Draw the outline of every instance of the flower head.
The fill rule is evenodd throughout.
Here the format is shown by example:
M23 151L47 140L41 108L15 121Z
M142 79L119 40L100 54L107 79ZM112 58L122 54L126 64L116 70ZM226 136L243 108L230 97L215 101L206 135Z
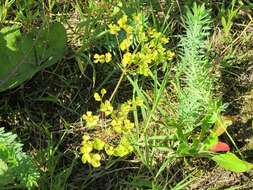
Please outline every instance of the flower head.
M105 55L101 54L103 55L95 54L94 57L94 63L104 63L105 61Z
M117 35L120 30L120 27L114 24L110 24L108 25L109 29L109 32L114 35Z
M100 111L104 112L106 116L110 115L112 113L113 109L113 108L109 100L107 100L103 103L101 103Z
M101 93L102 97L107 93L106 89L102 88L104 89L101 89Z
M112 57L111 52L110 54L109 52L105 54L105 62L108 63L112 60Z
M93 142L93 148L97 150L102 150L104 148L105 142L102 140L98 138L95 138Z
M102 101L102 99L100 95L96 92L95 94L94 92L94 99L97 101Z
M92 127L96 126L99 120L99 116L91 114L93 113L89 111L87 111L86 114L85 113L82 117L86 122L86 126L88 127Z
M83 143L82 141L82 147L80 148L80 152L84 154L89 153L93 150L92 143L91 142Z
M128 19L127 15L122 15L124 16L120 18L117 23L118 23L118 24L120 28L124 28L126 24Z
M129 65L131 65L132 61L133 61L132 58L132 54L129 52L127 52L123 55L122 62L123 67L125 67Z
M83 154L81 159L84 165L86 162L90 163L91 159L90 154L86 153L84 154Z
M120 44L120 49L123 51L127 50L127 48L128 50L131 45L131 38L127 38L123 40Z
M114 151L114 147L108 144L105 145L105 150L106 154L110 156L113 155Z
M101 156L99 154L95 153L90 153L90 162L89 163L95 168L96 168L101 166L100 159L101 161Z

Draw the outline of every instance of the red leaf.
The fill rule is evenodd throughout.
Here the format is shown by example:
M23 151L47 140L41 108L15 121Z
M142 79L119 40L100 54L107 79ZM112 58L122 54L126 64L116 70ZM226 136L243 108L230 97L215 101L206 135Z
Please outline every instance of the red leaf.
M225 143L219 141L219 142L212 147L211 146L210 151L215 152L228 152L230 149L229 145Z

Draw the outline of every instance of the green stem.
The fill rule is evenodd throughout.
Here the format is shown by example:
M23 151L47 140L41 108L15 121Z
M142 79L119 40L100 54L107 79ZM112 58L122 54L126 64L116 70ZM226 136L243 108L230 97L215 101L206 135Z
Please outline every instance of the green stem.
M109 99L110 103L112 99L115 95L124 77L126 72L124 69L123 71L116 86L112 94Z

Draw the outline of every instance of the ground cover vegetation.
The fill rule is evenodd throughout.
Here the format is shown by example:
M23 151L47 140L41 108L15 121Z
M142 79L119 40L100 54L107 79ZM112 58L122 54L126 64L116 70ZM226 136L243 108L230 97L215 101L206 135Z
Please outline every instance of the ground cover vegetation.
M3 0L0 4L0 165L0 189L95 189L174 189L253 189L253 165L253 42L253 2L245 0L218 1L136 0L122 1L118 0L80 1L53 0L43 1Z

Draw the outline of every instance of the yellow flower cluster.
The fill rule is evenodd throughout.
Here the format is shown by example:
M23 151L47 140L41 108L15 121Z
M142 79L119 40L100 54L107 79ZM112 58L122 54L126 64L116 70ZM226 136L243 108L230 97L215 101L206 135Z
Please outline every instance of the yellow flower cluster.
M85 134L83 137L82 145L80 149L82 156L82 162L91 164L94 167L99 167L101 158L100 151L104 151L107 155L112 156L117 156L121 157L126 155L130 153L133 149L132 145L128 142L128 136L131 131L134 127L134 123L130 121L129 117L129 113L137 106L141 106L143 103L142 99L138 97L133 101L128 101L122 104L116 109L114 109L109 100L102 101L106 93L106 89L102 89L99 93L95 93L94 97L96 101L101 102L100 109L100 113L104 114L105 118L100 118L99 115L93 115L92 112L88 112L81 117L86 121L86 125L88 128L93 127L94 130L104 130L105 137L102 135L91 138L89 135ZM104 121L107 125L101 125ZM115 145L115 139L117 143Z
M128 119L129 113L129 112L133 110L133 103L132 101L128 101L120 105L120 107L112 113L111 120L112 118L111 123L110 123L115 132L120 134L121 133L127 133L131 131L134 127L134 123L133 123Z
M110 33L114 35L117 35L120 30L120 28L116 25L114 24L110 24L108 25Z
M83 115L82 118L83 119L86 121L86 126L89 128L91 128L97 125L99 120L99 117L95 115L92 114L92 112L88 111L87 110L86 114Z
M82 157L81 159L84 164L88 163L92 165L92 166L96 168L101 166L101 156L98 152L103 150L105 151L107 155L112 156L122 157L127 155L128 154L133 151L133 147L130 144L126 136L122 136L118 145L116 146L115 147L105 142L99 138L96 138L92 140L90 136L85 134L83 137L82 144L80 151L82 153Z
M117 22L117 24L110 24L108 25L110 33L118 38L120 32L125 33L125 37L119 40L119 48L122 53L121 66L124 70L129 72L133 74L140 74L148 77L151 73L150 69L153 65L170 61L174 57L174 53L167 49L165 46L169 41L169 38L160 32L157 31L153 28L147 27L145 21L145 16L140 13L134 15L129 19L127 15L123 15ZM106 62L104 57L107 55L101 55L95 54L94 58L95 62L99 62L103 63Z
M101 64L105 63L109 63L112 59L112 57L111 53L107 52L106 54L100 54L102 55L96 54L94 56L94 63L103 63Z
M92 128L93 135L92 138L90 136L84 135L81 149L83 163L88 163L95 167L99 167L103 152L110 156L124 156L130 153L133 149L128 140L129 135L135 126L133 122L129 118L129 114L138 106L142 106L143 102L141 98L137 97L134 101L128 101L122 104L118 107L114 108L110 100L105 99L106 90L102 89L98 94L97 91L94 95L95 100L100 103L99 114L94 114L89 111L81 117L85 120L87 129ZM174 53L166 48L169 38L164 35L153 28L147 26L147 23L143 14L139 13L134 15L130 19L127 15L123 15L115 24L109 24L108 26L110 34L114 35L118 43L118 47L120 54L120 58L114 60L119 60L118 66L122 69L122 76L125 74L138 74L146 76L151 76L151 68L155 65L168 62L174 57ZM112 61L112 54L108 52L104 54L94 54L94 63L108 63Z
M92 153L93 149L98 150L104 149L103 148L105 143L101 140L100 139L96 139L93 141L90 140L90 136L86 135L84 135L83 138L82 145L80 149L81 153L83 154L82 157L82 161L84 164L87 163L91 164L94 167L99 167L101 165L100 160L101 160L101 156L97 153Z

